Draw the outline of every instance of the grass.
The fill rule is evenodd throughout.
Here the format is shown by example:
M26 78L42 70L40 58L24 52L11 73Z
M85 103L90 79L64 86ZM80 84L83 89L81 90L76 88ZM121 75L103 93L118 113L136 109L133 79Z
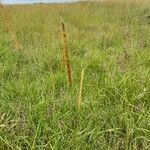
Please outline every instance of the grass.
M72 77L72 70L70 62L69 53L68 45L67 40L67 35L65 29L65 24L64 23L60 23L62 24L63 39L64 44L63 53L63 58L62 62L63 60L62 65L64 66L61 66L65 68L66 65L67 74L68 84L71 88L73 80Z
M86 150L146 150L150 149L150 64L150 29L150 21L148 16L150 15L150 8L149 1L130 1L83 2L68 4L36 5L6 6L0 9L0 113L0 150L24 150L28 149L35 150L53 150L70 149L77 150L81 149ZM73 67L73 85L70 89L67 84L66 72L62 69L61 65L63 53L63 47L61 25L61 20L65 22L68 39L68 43L70 52L70 60ZM11 36L11 32L6 27L4 10L8 10L11 15L11 23L13 26L13 31L19 42L22 47L21 51L16 51L14 45L14 41ZM84 68L84 81L82 89L82 104L79 110L77 101L80 89L80 83L81 73Z

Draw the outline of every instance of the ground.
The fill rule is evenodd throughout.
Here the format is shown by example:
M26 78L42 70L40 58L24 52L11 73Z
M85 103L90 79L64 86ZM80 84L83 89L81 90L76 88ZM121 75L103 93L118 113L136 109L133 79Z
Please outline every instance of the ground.
M0 113L0 150L24 150L28 149L37 150L77 150L81 149L86 150L146 150L150 149L150 47L150 8L149 1L125 1L119 2L115 1L97 2L83 2L63 4L37 5L4 6L0 8ZM61 22L65 23L67 38L67 42L69 49L69 57L72 70L73 80L73 86L69 87L67 81L67 74L65 66L62 60L64 46L61 26ZM83 88L80 108L78 105L78 97L80 89L80 75L84 68Z

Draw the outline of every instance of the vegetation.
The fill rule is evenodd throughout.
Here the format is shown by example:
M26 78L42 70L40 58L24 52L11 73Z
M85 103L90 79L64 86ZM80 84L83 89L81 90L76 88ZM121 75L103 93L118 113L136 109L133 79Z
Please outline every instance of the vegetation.
M50 4L7 6L0 7L0 110L0 150L24 150L28 149L35 150L80 150L150 150L150 63L150 2L145 0L141 1L114 1L108 0L104 2L83 2L63 4ZM66 69L62 62L64 45L61 22L65 23L67 39L65 41L69 48L69 52L68 56L70 60L69 64L72 69L72 75L73 79L72 86L68 86Z

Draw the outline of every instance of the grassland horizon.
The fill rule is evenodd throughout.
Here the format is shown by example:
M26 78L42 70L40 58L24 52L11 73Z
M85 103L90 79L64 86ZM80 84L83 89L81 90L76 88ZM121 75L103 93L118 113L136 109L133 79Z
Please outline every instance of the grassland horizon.
M20 4L18 5L22 4L20 5L29 4L45 4L60 3L68 3L79 2L79 0L4 0L0 1L2 4L13 5L14 4L15 5Z

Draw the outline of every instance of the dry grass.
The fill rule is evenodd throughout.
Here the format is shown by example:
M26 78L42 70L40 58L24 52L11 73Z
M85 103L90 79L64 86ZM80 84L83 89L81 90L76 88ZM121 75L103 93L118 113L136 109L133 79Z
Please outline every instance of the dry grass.
M84 68L81 72L80 86L79 91L79 95L77 101L77 105L79 109L80 109L80 108L82 104L82 97L83 87L84 73Z
M69 51L67 39L67 36L65 28L65 24L63 23L61 23L62 27L63 37L63 42L64 46L63 51L63 64L65 65L67 72L68 85L71 87L73 83L72 73L72 69L69 56Z

